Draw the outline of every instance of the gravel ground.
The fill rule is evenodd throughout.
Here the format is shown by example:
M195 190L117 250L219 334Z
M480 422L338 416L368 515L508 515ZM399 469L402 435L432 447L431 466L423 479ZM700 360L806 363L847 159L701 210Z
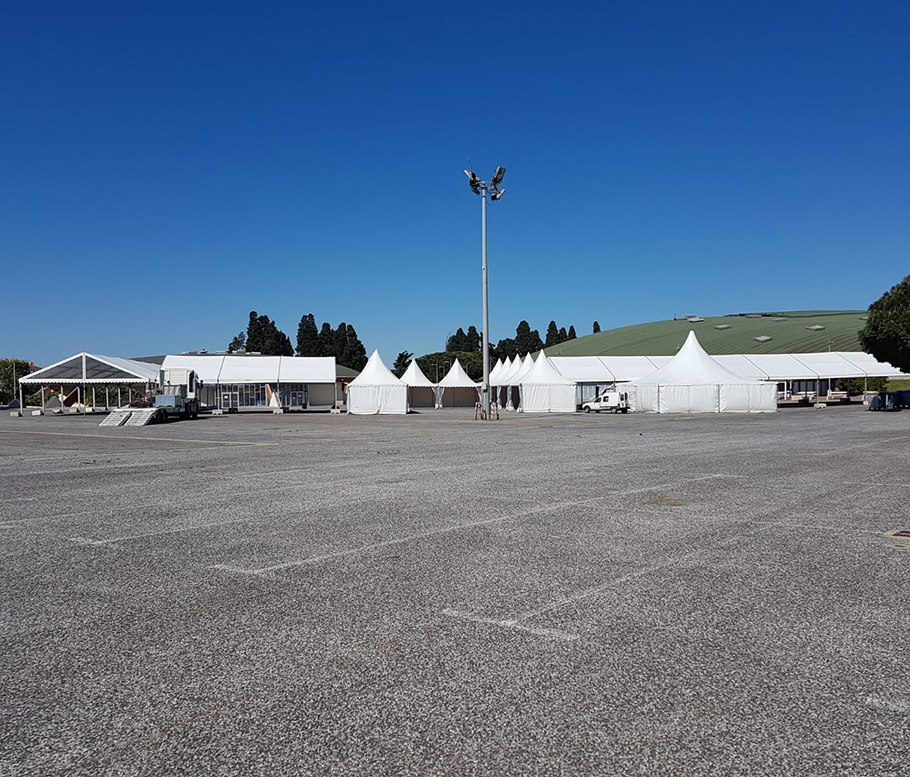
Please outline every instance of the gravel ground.
M0 418L0 671L0 775L568 775L907 774L910 751L910 682L908 678L910 541L888 533L910 527L910 413L881 414L852 408L796 409L758 417L515 416L485 425L463 410L429 411L407 417L248 414L133 429L100 429L97 417Z

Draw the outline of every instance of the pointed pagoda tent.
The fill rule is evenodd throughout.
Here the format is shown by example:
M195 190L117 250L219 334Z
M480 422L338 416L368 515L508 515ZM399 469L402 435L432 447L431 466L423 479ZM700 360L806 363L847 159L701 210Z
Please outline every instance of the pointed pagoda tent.
M495 379L491 373L491 386L496 388L495 395L499 407L504 408L506 404L504 400L508 394L508 383L506 381L508 375L512 370L515 362L507 356L500 369L495 375Z
M424 374L415 360L412 360L402 377L401 381L408 386L409 407L435 407L436 401L435 385Z
M562 376L542 350L533 365L523 376L519 387L521 411L529 413L574 413L576 409L576 383Z
M498 379L498 375L502 368L503 363L501 358L497 358L497 360L495 364L490 371L489 377L490 385L492 386L496 385L496 380Z
M533 367L534 362L532 354L528 353L523 360L516 358L518 365L508 377L509 385L507 404L507 409L509 409L514 405L515 410L520 410L520 383L525 374Z
M719 364L706 353L699 343L694 331L690 331L688 338L677 354L660 368L629 385L633 410L640 412L673 413L701 413L738 412L742 413L773 412L777 411L777 389L776 384L739 376Z
M437 407L443 407L445 392L449 388L448 397L449 401L444 404L449 406L474 407L479 400L481 384L472 380L467 374L457 358L456 358L445 377L439 382L437 390Z
M348 412L352 414L404 414L408 413L407 386L390 372L381 359L378 350L374 350L362 372L348 386Z
M60 387L60 406L86 408L90 396L93 409L99 407L96 390L103 387L105 399L104 407L109 409L111 405L111 387L117 387L117 407L122 403L121 389L127 388L126 400L128 405L131 392L139 391L143 400L146 394L158 381L159 365L135 360L82 352L18 379L21 385L36 385L41 387L42 404L45 400L45 387Z

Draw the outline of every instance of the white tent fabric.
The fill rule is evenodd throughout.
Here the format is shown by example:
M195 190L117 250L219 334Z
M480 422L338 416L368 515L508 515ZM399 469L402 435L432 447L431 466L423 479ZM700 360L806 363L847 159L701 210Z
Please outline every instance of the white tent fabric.
M517 355L513 359L507 362L508 367L504 367L497 377L496 385L503 386L511 386L511 376L516 373L520 368L522 361Z
M191 354L187 355L167 355L161 367L166 369L175 368L194 370L205 385L288 383L311 384L334 384L336 379L335 357L251 356Z
M413 359L400 380L408 386L409 407L437 407L437 394L435 385L424 374L415 360Z
M348 412L352 414L406 414L408 410L407 386L390 372L382 361L378 350L374 350L362 372L348 386Z
M499 373L502 369L503 364L502 360L498 358L495 364L490 372L489 379L490 385L493 386L498 385L496 382Z
M407 385L411 387L428 387L432 388L435 384L426 377L415 360L412 360L400 380Z
M572 413L576 412L575 389L575 382L562 376L542 351L533 365L521 379L520 390L520 408L522 412L533 413Z
M777 408L776 385L737 375L723 367L710 357L699 344L694 331L690 331L688 338L678 353L662 367L629 386L634 411L643 412L672 413L753 412L775 412Z
M510 385L516 386L520 386L521 382L526 374L530 371L534 364L534 360L531 354L528 353L518 369L514 373L509 376Z
M891 377L906 376L900 370L887 363L878 361L875 357L870 354L863 352L837 352L837 354L865 372L863 376L874 377Z
M481 383L473 381L467 374L457 358L456 358L448 372L440 381L436 388L437 398L437 407L442 408L445 389L451 389L452 406L458 404L466 406L472 406L479 400ZM474 390L476 395L466 391L457 391L461 389L470 389Z
M18 383L40 385L110 384L130 384L157 383L160 366L155 364L117 357L82 352L19 378Z
M603 361L601 357L593 356L569 357L554 356L548 358L561 375L576 382L595 383L613 383L616 379L614 374Z
M796 353L791 355L819 375L835 375L841 378L850 378L863 377L867 374L855 365L835 352L821 352L817 353Z

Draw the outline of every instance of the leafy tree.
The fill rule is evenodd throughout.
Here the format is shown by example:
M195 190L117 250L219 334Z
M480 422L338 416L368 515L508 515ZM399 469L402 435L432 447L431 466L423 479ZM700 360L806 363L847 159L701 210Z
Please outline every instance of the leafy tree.
M514 338L506 338L500 340L491 350L491 357L494 361L498 358L505 360L507 358L514 358L517 354L517 350Z
M576 330L575 332L574 325L569 326L568 335L568 340L572 340L577 339Z
M546 336L545 345L546 347L550 347L559 343L559 333L555 321L551 320L548 327Z
M460 352L447 351L428 354L416 358L415 360L420 368L431 381L441 380L451 367L457 357L466 372L473 380L478 381L482 379L483 369L483 363L482 354L478 352Z
M537 330L531 330L527 321L521 321L516 329L515 344L517 353L523 356L528 353L538 351L543 347L543 343Z
M314 356L319 356L319 334L314 317L312 313L303 315L298 326L297 337L297 355L309 357Z
M253 310L250 315L246 339L247 351L256 352L266 355L293 355L293 350L289 337L278 329L275 323L266 316L260 316Z
M0 359L0 403L8 403L14 399L18 399L19 386L18 379L33 372L30 362L14 358ZM23 390L31 392L33 388L23 386Z
M595 321L593 323L593 333L595 334L601 332L601 328L599 324L599 322Z
M240 332L232 340L228 347L228 351L232 353L245 350L246 338L246 332Z
M465 337L465 351L474 352L482 352L482 337L474 325L469 326L469 327Z
M558 343L566 342L569 338L565 327L560 327L558 334Z
M339 357L336 353L336 358L339 363L350 368L361 372L365 366L368 359L365 347L357 335L353 325L348 324L346 328L344 352ZM341 329L343 325L339 325L339 330Z
M887 388L888 384L888 377L870 377L866 378L858 378L840 379L837 384L839 390L848 392L850 396L857 396L862 394L867 387L869 391L877 391L882 388Z
M399 353L393 365L392 371L397 377L401 378L406 371L413 357L413 353L405 351Z
M468 338L463 328L459 327L454 335L450 336L446 343L446 352L462 352L468 350Z
M909 275L869 307L866 325L858 334L862 347L880 361L886 362L905 372L910 372L910 277Z

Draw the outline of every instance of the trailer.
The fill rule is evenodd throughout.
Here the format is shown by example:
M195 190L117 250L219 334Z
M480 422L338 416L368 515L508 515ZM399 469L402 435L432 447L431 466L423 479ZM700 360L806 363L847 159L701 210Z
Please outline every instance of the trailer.
M118 409L112 412L101 422L100 426L142 426L152 423L165 423L172 419L195 419L199 412L199 397L203 384L192 369L160 369L157 389L139 406Z

